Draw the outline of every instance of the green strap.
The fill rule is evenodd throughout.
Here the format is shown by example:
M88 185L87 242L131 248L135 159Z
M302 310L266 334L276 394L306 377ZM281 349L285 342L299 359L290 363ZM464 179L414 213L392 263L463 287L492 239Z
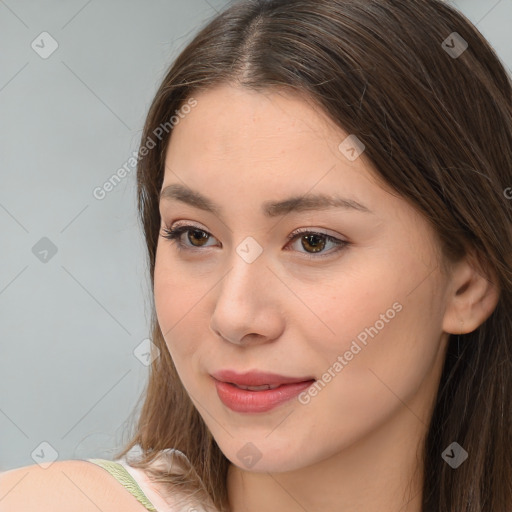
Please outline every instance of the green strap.
M158 512L152 503L148 499L130 473L126 470L124 466L115 462L103 459L86 459L89 461L102 467L106 470L124 486L141 504L145 506L148 511L154 512Z

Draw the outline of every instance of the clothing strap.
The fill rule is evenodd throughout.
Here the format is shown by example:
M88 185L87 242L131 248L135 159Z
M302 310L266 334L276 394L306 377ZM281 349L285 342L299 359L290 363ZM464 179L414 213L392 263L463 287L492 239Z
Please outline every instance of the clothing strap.
M150 512L158 512L154 506L146 496L138 484L130 474L124 467L123 465L116 462L103 459L92 458L87 460L102 467L106 470L117 480Z

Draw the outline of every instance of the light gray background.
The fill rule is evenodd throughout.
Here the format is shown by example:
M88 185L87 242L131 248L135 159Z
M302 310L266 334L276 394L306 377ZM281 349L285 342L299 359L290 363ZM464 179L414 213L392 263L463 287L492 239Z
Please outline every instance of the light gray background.
M136 219L135 169L101 201L93 197L93 190L109 179L137 150L146 110L168 66L201 26L229 3L225 0L50 0L44 1L0 0L0 397L0 471L50 460L96 457L110 458L126 439L126 423L146 383L149 368L134 355L143 352L149 336L149 285L144 244ZM493 45L509 70L512 66L512 0L459 0L451 2L470 18ZM46 31L58 42L58 49L45 60L30 46L35 39L40 52L50 49L50 40L38 37ZM43 253L52 244L58 252Z

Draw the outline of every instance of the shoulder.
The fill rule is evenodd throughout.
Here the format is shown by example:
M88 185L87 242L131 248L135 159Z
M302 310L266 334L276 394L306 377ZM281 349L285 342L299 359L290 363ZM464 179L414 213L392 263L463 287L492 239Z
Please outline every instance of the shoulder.
M112 512L122 510L128 512L147 512L146 508L104 469L90 462L81 460L67 460L55 462L45 469L36 464L7 471L0 473L0 512L67 512L71 509L75 512Z

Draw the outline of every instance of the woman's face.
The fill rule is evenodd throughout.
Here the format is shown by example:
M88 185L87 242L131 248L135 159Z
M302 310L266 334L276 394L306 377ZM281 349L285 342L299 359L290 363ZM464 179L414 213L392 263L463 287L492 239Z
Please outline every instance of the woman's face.
M361 146L301 98L223 86L195 96L198 104L175 125L167 152L162 190L172 185L181 188L181 193L167 194L160 201L162 236L165 228L192 226L172 241L160 236L157 249L155 273L155 304L160 327L183 384L225 456L235 465L254 471L288 471L322 461L365 439L375 438L393 423L398 441L408 443L408 437L426 427L438 384L447 336L443 331L447 284L439 266L437 242L429 225L408 203L377 185L374 172ZM226 397L218 392L213 374L222 370L269 372L301 380L315 379L316 383L283 386L282 391L237 391L229 384ZM336 196L348 200L344 205L318 207L315 196ZM193 194L204 196L215 208L210 212L192 203ZM276 403L271 401L289 393L292 398ZM269 208L274 201L284 205Z

